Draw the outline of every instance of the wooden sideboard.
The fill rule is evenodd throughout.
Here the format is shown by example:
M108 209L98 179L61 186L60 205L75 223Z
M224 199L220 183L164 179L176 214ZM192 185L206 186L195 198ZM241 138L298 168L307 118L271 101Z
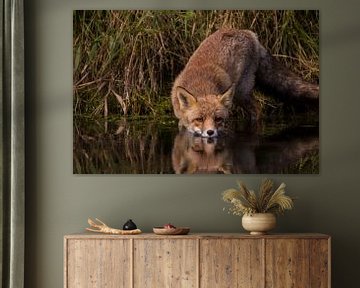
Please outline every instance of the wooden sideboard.
M327 288L331 286L330 265L330 237L322 234L274 234L259 236L252 236L245 234L207 234L203 233L180 236L161 236L153 234L142 234L134 236L121 236L90 234L67 235L64 239L64 288L88 288L92 287L105 288L170 288L174 287L189 288L228 288L242 287L247 288L296 288Z

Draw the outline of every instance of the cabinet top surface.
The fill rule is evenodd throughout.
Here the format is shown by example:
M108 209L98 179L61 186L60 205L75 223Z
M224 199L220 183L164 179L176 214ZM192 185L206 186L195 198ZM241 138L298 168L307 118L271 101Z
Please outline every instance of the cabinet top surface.
M82 233L71 234L63 236L66 239L165 239L163 238L170 239L172 238L177 239L214 239L212 238L221 239L310 239L328 239L331 237L328 235L317 233L297 233L275 234L257 235L253 235L242 233L190 233L187 235L157 235L153 233L144 233L136 235L115 235L111 234L91 233L86 232Z

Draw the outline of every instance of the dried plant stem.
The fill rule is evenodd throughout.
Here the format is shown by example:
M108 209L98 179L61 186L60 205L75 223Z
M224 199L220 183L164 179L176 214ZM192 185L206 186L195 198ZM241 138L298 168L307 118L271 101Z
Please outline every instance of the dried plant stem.
M285 194L285 189L286 185L282 182L280 185L274 192L273 189L273 182L268 179L264 179L261 183L258 196L254 191L248 189L243 182L238 181L239 190L233 189L229 189L223 192L223 200L233 205L229 208L229 212L235 215L239 215L240 216L244 214L247 215L257 213L266 213L283 214L286 210L290 210L294 207L293 199Z
M143 232L139 229L129 230L124 230L112 228L110 227L100 220L96 218L96 222L89 218L88 217L88 221L89 225L93 228L86 228L87 231L103 233L107 234L126 235L130 235L139 234Z

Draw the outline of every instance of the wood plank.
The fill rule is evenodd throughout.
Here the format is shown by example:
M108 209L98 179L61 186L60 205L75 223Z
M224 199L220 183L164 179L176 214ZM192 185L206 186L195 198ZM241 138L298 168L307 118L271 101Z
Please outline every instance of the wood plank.
M84 233L71 234L64 237L67 239L171 239L206 239L210 238L221 239L328 239L331 237L328 235L316 233L299 233L277 234L255 235L251 235L248 233L191 233L187 235L157 235L153 233L144 233L137 235L113 235L97 233L86 232Z
M225 288L234 288L238 287L255 288L259 288L264 286L263 270L264 263L263 258L263 249L262 240L258 239L202 239L200 243L200 287Z
M64 238L64 252L63 250L64 258L64 277L63 275L64 279L63 284L64 284L64 288L69 288L70 286L68 284L68 272L69 262L68 251L69 245L68 247L70 240L66 238Z
M127 288L131 287L131 276L130 240L96 240L92 239L80 240L75 240L67 239L67 278L64 282L68 284L67 288L100 288L104 287L111 288Z
M266 272L265 287L275 287L279 288L284 287L300 288L309 287L310 279L309 270L311 269L310 264L310 253L309 248L310 244L310 240L304 239L266 239L266 248L265 262Z
M178 287L197 288L197 241L190 239L177 239L170 238L166 239L134 239L134 271L137 271L134 275L134 288L140 288L169 287L174 288Z
M330 287L329 284L330 263L329 250L329 244L330 240L319 239L315 239L310 242L310 288L326 288Z

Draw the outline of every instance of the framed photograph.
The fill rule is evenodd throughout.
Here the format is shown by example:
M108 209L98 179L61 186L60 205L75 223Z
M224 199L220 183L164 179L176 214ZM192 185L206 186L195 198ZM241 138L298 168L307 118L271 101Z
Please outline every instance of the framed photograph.
M73 174L319 174L319 11L314 10L109 10L75 10L73 14Z

